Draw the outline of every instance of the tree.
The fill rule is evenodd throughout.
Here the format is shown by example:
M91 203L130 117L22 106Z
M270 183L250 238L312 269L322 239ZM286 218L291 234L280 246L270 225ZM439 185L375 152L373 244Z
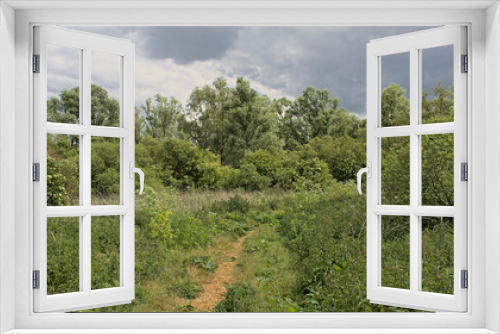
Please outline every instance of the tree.
M155 105L149 97L141 107L145 114L146 128L144 132L154 138L174 138L178 137L178 124L179 118L182 113L182 104L172 96L170 99L159 94L156 94L154 98Z
M92 83L91 88L91 124L98 126L111 126L116 127L120 126L120 106L119 102L115 99L109 97L107 90L100 86Z
M240 161L246 153L261 149L269 151L276 151L280 149L279 139L277 133L277 114L272 111L270 99L266 95L259 96L257 92L250 87L250 82L240 77L238 77L236 86L233 90L232 98L229 109L229 121L227 129L229 134L228 139L231 150L225 152L224 161L234 167L238 167Z
M222 164L238 167L241 159L247 152L259 149L277 150L281 147L277 134L277 126L278 120L277 115L271 107L271 101L265 96L259 96L258 92L251 88L249 82L242 78L237 78L236 88L229 88L225 79L221 77L215 80L212 86L205 86L201 88L196 88L191 94L182 127L192 141L201 148L208 149L220 157Z
M213 82L212 86L196 87L191 94L187 106L184 117L181 122L181 128L193 142L199 147L203 149L209 149L216 154L222 157L225 153L228 143L228 138L229 134L226 130L229 124L228 113L232 91L227 85L227 81L223 77L219 77Z
M410 108L409 101L406 97L406 90L398 84L392 83L382 91L381 98L382 126L386 127L391 126L395 126L410 125Z
M359 169L363 168L366 164L366 144L349 136L344 135L343 137L334 138L327 136L320 138L315 138L310 142L310 146L317 152L319 158L328 164L328 167L331 174L336 180L341 181L354 180Z
M422 122L426 123L449 122L453 122L454 106L454 88L453 83L447 90L439 81L435 86L427 90L422 93Z
M77 86L67 90L62 90L58 97L51 97L47 102L47 120L51 122L62 123L79 124L81 116L79 108L80 104L80 96L79 87ZM91 84L91 124L99 126L120 126L120 106L117 100L109 97L107 90L97 84Z
M285 149L293 149L298 145L303 145L309 143L313 138L329 134L336 136L343 135L346 131L348 123L353 121L352 117L348 116L344 108L340 108L340 99L332 97L328 91L310 87L306 87L302 94L289 104L284 100L279 101L275 104L282 106L284 110L280 122L280 137L285 141Z

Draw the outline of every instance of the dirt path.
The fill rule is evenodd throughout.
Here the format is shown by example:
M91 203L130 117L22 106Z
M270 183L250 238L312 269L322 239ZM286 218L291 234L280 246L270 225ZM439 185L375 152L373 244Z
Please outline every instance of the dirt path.
M223 300L223 295L226 291L225 285L231 284L235 282L234 274L236 269L236 265L240 260L244 252L242 243L256 231L254 230L244 236L239 238L225 253L226 258L233 258L237 259L233 261L225 261L220 264L214 274L209 281L203 284L202 285L204 291L195 299L191 300L191 304L198 312L211 311L219 302Z

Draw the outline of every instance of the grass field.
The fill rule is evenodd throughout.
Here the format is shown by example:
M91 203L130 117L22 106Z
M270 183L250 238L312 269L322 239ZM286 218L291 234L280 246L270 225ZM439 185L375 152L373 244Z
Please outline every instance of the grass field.
M409 311L404 309L371 304L366 298L366 241L365 196L358 196L353 183L337 184L324 191L297 192L272 190L260 192L238 191L168 191L158 193L148 188L143 196L139 196L136 205L136 298L131 304L90 310L85 312L365 312ZM70 218L52 218L49 222L49 294L78 291L78 273L72 264L78 263L78 223ZM423 242L424 270L427 276L423 284L426 291L453 293L453 221L428 218L424 225ZM101 288L119 286L119 233L116 217L102 217L92 227L92 288ZM402 216L384 220L383 265L383 285L407 289L409 279L409 235Z

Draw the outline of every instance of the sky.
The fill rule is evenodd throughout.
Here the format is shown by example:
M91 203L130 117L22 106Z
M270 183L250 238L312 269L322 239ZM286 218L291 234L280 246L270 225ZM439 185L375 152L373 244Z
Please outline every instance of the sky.
M307 86L329 90L332 96L340 98L341 106L364 117L366 108L366 44L371 40L426 29L430 27L234 27L75 27L71 28L131 40L136 45L136 105L141 105L149 97L153 98L155 94L176 98L185 105L192 90L211 83L219 76L226 77L230 86L234 86L238 76L245 77L260 94L265 94L272 98L286 97L292 99L301 94ZM77 65L78 59L73 50L54 46L50 52L48 67L48 96L58 95L63 88L72 88L78 81ZM439 81L446 85L453 83L452 50L449 46L423 51L422 74L424 90ZM117 97L119 84L119 63L116 56L94 54L92 60L92 82L105 86L113 97ZM386 86L393 81L409 89L409 56L405 54L382 57L382 85Z

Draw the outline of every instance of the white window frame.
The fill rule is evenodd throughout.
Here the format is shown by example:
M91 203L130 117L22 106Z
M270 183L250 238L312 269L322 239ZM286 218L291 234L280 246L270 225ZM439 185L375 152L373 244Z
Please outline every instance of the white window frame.
M96 307L130 303L135 295L135 265L134 254L135 213L134 180L130 177L135 159L134 67L135 47L131 41L69 29L42 25L34 27L34 53L39 55L39 73L33 75L34 91L34 162L39 164L39 181L33 184L34 218L33 224L34 236L34 270L39 270L39 289L34 289L34 312L69 311L86 309ZM78 50L80 61L80 74L79 78L80 94L80 124L51 123L47 121L47 48L49 44ZM47 220L51 217L75 217L79 219L79 291L75 292L47 295ZM80 200L78 206L47 206L47 134L78 135L80 140L79 169ZM120 285L112 288L91 290L91 233L93 216L119 216L120 232ZM119 78L120 124L116 127L97 126L91 125L91 95L92 51L115 56L119 61ZM91 205L91 141L92 137L118 138L120 142L120 172L120 198L118 205Z
M431 29L369 41L367 48L367 163L371 168L371 176L367 180L367 298L373 303L405 307L411 305L418 309L462 312L467 310L467 289L461 288L461 270L467 270L467 197L467 182L461 181L460 169L462 163L467 163L466 117L467 113L467 73L462 73L461 55L467 55L466 27L456 25ZM452 294L445 294L422 291L422 252L421 237L422 233L421 218L427 216L454 217L453 235L454 239L454 290ZM422 50L438 47L450 44L453 48L452 64L454 80L454 121L446 123L422 124L421 98L422 94ZM421 139L424 134L453 134L454 168L454 206L428 206L422 205L421 191L422 183ZM409 125L382 127L381 95L382 91L382 56L409 53L410 94ZM409 289L401 289L382 286L382 216L408 216L409 224ZM381 172L382 168L382 138L404 137L409 139L409 149L410 161L408 173L410 183L409 203L405 205L383 205Z
M319 2L296 1L244 2L233 4L214 1L181 3L176 1L159 3L122 2L122 6L140 7L145 10L127 9L101 10L94 7L121 6L111 2L30 2L4 1L1 5L0 37L8 46L0 48L0 143L0 298L0 331L16 330L12 333L76 333L78 329L87 329L86 333L123 332L131 333L150 332L190 332L175 329L193 329L192 332L247 332L243 328L253 328L253 332L286 332L415 333L415 327L422 333L500 333L500 227L500 174L498 170L500 163L500 100L497 93L500 89L500 24L498 1L425 1L371 2L343 1ZM468 205L469 234L471 241L468 246L469 262L468 313L404 314L339 314L51 314L34 314L31 285L32 205L30 198L32 187L30 179L32 148L32 108L30 62L32 39L32 26L36 24L90 25L378 25L424 25L463 24L469 27L469 88L468 151L470 155ZM15 134L15 146L5 145L10 135ZM15 11L9 5L31 9ZM57 10L57 5L71 7ZM164 8L145 9L147 6ZM16 190L12 200L12 189ZM15 91L11 86L14 81Z

